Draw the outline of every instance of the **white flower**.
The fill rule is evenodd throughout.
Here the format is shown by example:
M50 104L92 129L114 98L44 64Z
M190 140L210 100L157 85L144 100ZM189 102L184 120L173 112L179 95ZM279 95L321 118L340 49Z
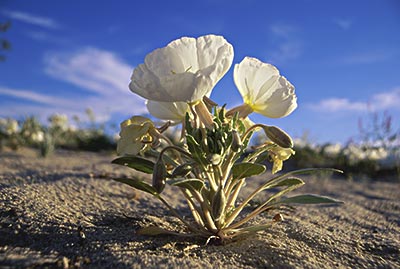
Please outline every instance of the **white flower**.
M17 121L9 118L7 119L0 118L0 133L2 133L6 135L11 135L16 134L19 130L19 125Z
M327 156L331 157L335 157L342 151L342 147L340 143L335 143L337 144L329 144L324 147L324 152Z
M148 149L151 143L154 141L156 134L155 126L151 120L147 118L139 116L134 116L129 119L122 122L121 125L120 139L118 140L117 147L117 153L120 155L136 155Z
M52 127L59 128L63 130L67 130L68 126L68 119L67 115L63 114L54 114L49 117L50 124L51 122Z
M37 131L31 134L31 140L34 142L43 142L45 137L45 135L43 131Z
M388 157L389 153L389 152L382 147L378 148L373 148L368 150L367 153L367 157L369 160L376 161L384 159Z
M184 102L162 102L152 101L148 100L146 103L147 108L150 114L159 119L164 120L168 120L172 122L172 124L177 124L183 122L185 118L186 112L190 111L188 104Z
M353 144L349 144L343 151L343 152L348 158L350 163L353 164L358 162L362 160L365 160L367 156L364 150L357 146Z
M284 161L288 160L291 156L295 154L294 150L293 150L290 148L283 148L278 146L273 148L270 151L270 156L273 162L272 174L274 174L282 170L283 165L283 161Z
M234 112L239 111L241 117L246 116L252 112L255 112L271 118L280 118L289 115L297 106L297 98L294 91L294 87L285 77L281 76L277 68L272 65L262 62L255 58L245 57L240 64L236 64L234 70L234 81L243 98L244 105L233 109L231 113Z
M197 38L184 37L169 43L166 47L155 50L145 57L145 61L134 69L129 88L135 93L149 100L165 102L182 102L195 103L201 100L205 95L209 94L218 81L222 78L231 66L233 59L233 47L222 36L208 35Z

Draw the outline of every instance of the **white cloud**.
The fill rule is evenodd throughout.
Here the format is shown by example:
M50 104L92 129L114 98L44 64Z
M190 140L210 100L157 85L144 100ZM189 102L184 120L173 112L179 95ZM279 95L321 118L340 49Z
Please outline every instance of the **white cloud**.
M43 42L51 43L59 45L65 45L63 46L73 45L71 41L65 36L61 37L62 36L55 36L47 32L41 31L27 31L26 30L25 35L32 39L36 41Z
M375 94L371 97L369 101L352 101L346 98L330 98L322 100L318 103L314 104L307 104L307 108L321 112L325 112L356 111L375 111L391 109L400 109L400 87L389 91Z
M33 91L17 89L13 89L5 87L0 87L0 95L4 95L26 100L42 104L49 105L57 104L66 105L70 105L71 103L66 101L65 99L38 93Z
M400 109L400 87L393 89L392 91L375 94L372 99L371 105L373 109L378 110L382 110L391 108L395 108Z
M89 47L74 53L53 53L45 55L45 72L52 77L65 81L98 94L103 95L114 96L116 90L124 93L128 93L128 87L129 79L132 73L133 67L125 63L114 54L110 52L91 47Z
M49 39L49 35L45 32L41 31L30 31L26 33L26 35L35 40L40 41L47 41Z
M0 117L10 117L15 118L33 116L38 117L41 121L45 122L49 116L55 113L59 113L66 114L70 118L75 115L85 119L85 107L81 106L86 102L80 103L75 100L38 93L32 90L14 89L0 86L0 96L7 96L12 97L19 101L9 101L1 105L0 113ZM98 119L104 121L108 119L102 112ZM22 104L20 100L29 101Z
M346 30L350 29L351 25L352 27L353 21L347 18L334 18L333 21L336 25L340 27L341 29Z
M312 109L324 112L349 111L363 111L367 109L367 104L366 104L362 102L353 102L348 99L344 98L327 98L329 99L321 100L319 103L315 104L308 104L307 106Z
M288 41L279 45L275 51L271 54L271 61L274 63L283 63L292 60L296 59L301 56L302 52L303 52L303 48L302 44L296 41Z
M355 53L342 59L341 62L345 64L370 64L385 61L393 58L396 54L397 53L391 50L386 50L384 51L371 51L367 52Z
M285 24L274 24L270 26L270 31L274 34L281 37L286 38L290 38L292 33L294 33L296 28L291 25Z
M10 110L3 106L1 110L2 114L9 113L9 116L19 116L22 110L24 114L33 115L38 115L43 119L53 113L64 113L68 115L82 115L83 111L88 108L92 109L99 120L109 120L115 113L129 116L147 113L144 101L145 100L129 91L128 85L133 68L113 53L95 48L86 48L74 53L53 53L45 56L45 71L49 76L76 86L89 92L84 95L78 95L67 98L65 96L40 94L31 90L22 90L0 87L0 95L5 95L38 103L38 105L32 104L28 106L20 104L9 105Z
M6 16L12 19L18 20L26 23L46 28L51 29L55 29L60 28L60 26L57 22L50 18L36 15L24 12L12 10L3 10L2 13Z
M303 52L303 48L302 41L298 37L298 30L294 26L287 24L280 23L278 24L274 24L270 26L269 30L276 38L275 43L275 49L270 52L268 61L269 61L275 64L281 64L291 60L294 60L301 56Z

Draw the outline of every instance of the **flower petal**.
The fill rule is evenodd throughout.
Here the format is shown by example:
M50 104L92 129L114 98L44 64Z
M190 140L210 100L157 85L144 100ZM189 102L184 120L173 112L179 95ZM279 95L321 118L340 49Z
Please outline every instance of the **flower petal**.
M146 66L145 64L141 64L135 68L131 77L131 81L129 85L130 90L143 97L147 99L156 100L169 100L173 98L169 93L167 93L163 87L161 87L159 78L152 73Z
M145 64L157 77L161 77L173 74L173 73L178 74L189 72L194 73L193 69L194 70L199 70L198 60L198 56L196 52L196 39L194 38L184 37L171 42L165 47L157 49L149 54L145 58Z
M268 117L275 118L283 117L289 115L297 106L297 99L295 94L293 85L280 75L278 69L272 65L262 62L255 58L245 57L240 64L235 64L234 75L234 80L237 87L242 96L245 103L251 106L254 111Z
M253 97L254 99L259 95L260 91L264 84L267 86L273 84L279 75L279 71L273 66L269 64L264 63L255 58L245 57L240 64L236 64L234 70L234 81L239 91L243 97L247 96L248 98Z
M206 36L202 36L197 39L197 53L198 57L199 69L203 75L209 76L213 80L215 84L224 76L229 69L232 64L234 54L232 45L227 42L222 36L208 35Z
M122 156L123 155L138 155L143 146L142 143L133 143L130 140L121 138L122 139L118 140L117 147L117 154Z
M258 113L266 116L272 118L279 118L284 117L288 115L294 111L297 107L297 98L294 92L294 88L292 84L285 79L282 75L273 88L270 89L266 95L258 99L254 102L253 107L254 111Z
M138 116L134 116L129 119L122 122L121 125L120 138L117 144L117 153L120 155L136 155L148 146L144 144L142 142L143 139L151 140L151 137L149 133L151 129L155 129L153 122L149 119L144 117Z
M132 91L149 100L165 102L198 102L204 95L209 95L212 89L216 84L228 70L232 63L233 59L233 48L222 36L208 35L197 38L184 37L170 43L164 48L157 49L146 56L145 63L140 65L134 70L129 87Z
M172 121L174 123L178 123L182 122L185 118L186 112L190 111L189 110L189 106L184 102L163 102L151 101L147 101L146 104L147 108L150 113L150 114L159 119Z

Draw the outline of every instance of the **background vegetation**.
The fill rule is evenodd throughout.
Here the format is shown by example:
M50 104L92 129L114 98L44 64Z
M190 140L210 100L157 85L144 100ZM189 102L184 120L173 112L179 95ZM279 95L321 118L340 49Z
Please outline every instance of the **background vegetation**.
M362 178L400 180L400 130L393 130L392 117L386 113L381 114L371 113L367 118L359 120L359 136L349 140L345 145L328 143L324 144L318 144L305 137L295 139L295 154L284 165L286 171L298 168L323 167L331 167L343 170L347 178ZM65 115L55 114L51 116L46 124L40 123L36 117L30 117L20 120L8 118L0 118L0 151L5 149L16 150L22 147L28 147L37 149L40 156L47 157L56 149L93 151L98 152L103 151L114 152L118 135L106 133L106 125L97 122L94 114L89 108L86 112L87 119L81 119L77 117L70 119ZM173 141L178 143L180 134L169 128L165 134ZM262 143L266 138L260 134L254 142L255 145Z

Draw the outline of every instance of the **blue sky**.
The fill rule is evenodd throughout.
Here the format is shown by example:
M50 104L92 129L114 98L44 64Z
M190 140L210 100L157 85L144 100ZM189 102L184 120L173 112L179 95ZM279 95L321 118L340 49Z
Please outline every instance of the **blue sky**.
M320 142L345 142L358 134L357 124L360 117L366 119L371 112L382 113L386 111L393 116L395 128L399 128L400 108L400 2L395 0L331 1L318 0L248 1L219 0L193 1L77 1L44 1L1 0L0 5L0 22L11 21L13 26L5 33L0 33L0 38L7 38L12 44L12 51L2 53L7 57L6 62L0 62L0 117L11 117L19 119L33 114L44 120L53 112L82 116L86 108L92 108L99 119L116 124L134 114L147 113L142 100L129 91L128 85L132 71L136 65L142 63L146 54L182 36L196 37L210 33L222 35L233 45L235 54L234 63L238 63L247 55L276 65L283 75L295 86L298 99L298 108L288 117L280 119L269 119L253 114L251 118L255 121L279 126L297 138L307 132L312 140ZM228 107L240 104L241 98L233 83L232 68L217 85L210 97L220 104L228 103Z

